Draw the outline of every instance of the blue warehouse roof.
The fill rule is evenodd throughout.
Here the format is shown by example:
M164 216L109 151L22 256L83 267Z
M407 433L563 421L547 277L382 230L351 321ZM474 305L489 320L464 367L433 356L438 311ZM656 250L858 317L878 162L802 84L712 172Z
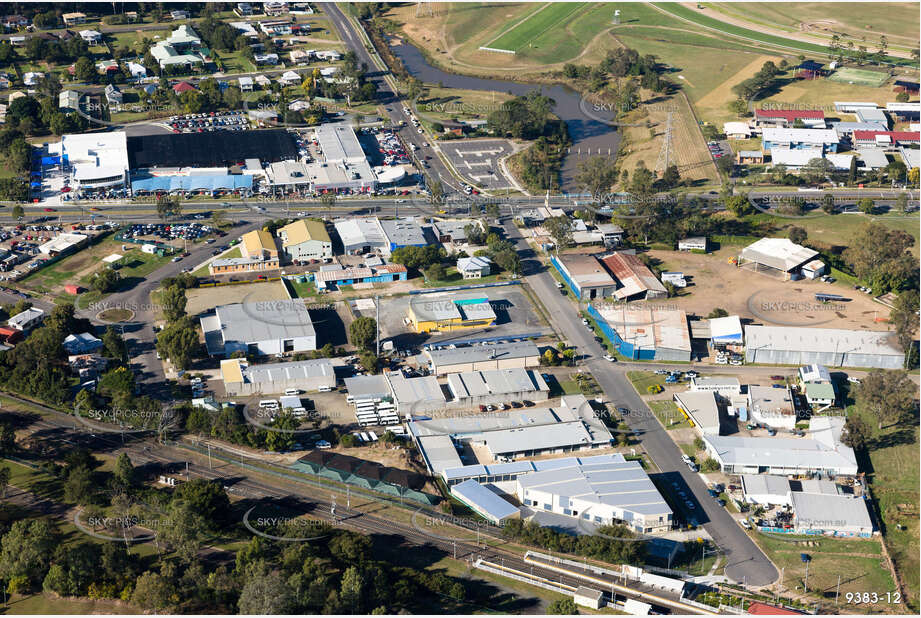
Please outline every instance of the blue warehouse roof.
M153 192L158 191L175 191L182 190L186 191L251 189L253 180L252 175L208 174L198 174L186 176L153 176L132 180L132 190Z

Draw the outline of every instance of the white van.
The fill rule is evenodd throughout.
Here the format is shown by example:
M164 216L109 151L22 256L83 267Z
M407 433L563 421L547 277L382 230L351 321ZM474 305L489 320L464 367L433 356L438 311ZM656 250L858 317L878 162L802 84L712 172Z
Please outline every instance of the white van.
M265 409L270 409L275 410L279 408L279 403L274 400L263 400L259 402L259 407Z
M334 389L333 388L329 386L322 386L318 388L318 392L330 392Z
M301 394L301 393L300 389L292 388L294 389L286 389L284 393L287 396L296 396Z

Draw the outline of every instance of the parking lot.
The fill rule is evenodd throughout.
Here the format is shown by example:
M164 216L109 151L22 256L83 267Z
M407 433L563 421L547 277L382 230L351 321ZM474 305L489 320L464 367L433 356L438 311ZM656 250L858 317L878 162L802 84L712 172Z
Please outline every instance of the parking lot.
M249 118L242 111L237 111L188 114L170 117L168 124L173 133L200 133L224 130L231 131L242 131L250 128Z
M460 174L470 181L488 190L512 188L512 183L502 174L498 163L499 159L512 154L515 150L511 142L507 140L466 140L458 141L442 142L441 150Z
M380 321L383 337L391 338L396 336L398 347L403 343L418 345L424 339L427 343L457 341L483 337L519 336L524 334L549 332L549 328L541 321L522 290L513 286L454 292L431 293L420 296L409 295L389 298L380 303ZM478 293L488 297L493 310L496 315L496 325L483 328L469 328L437 334L417 335L407 323L410 299L421 298L433 301L442 301L461 295L467 296ZM374 301L370 301L360 305L357 311L363 315L375 317Z

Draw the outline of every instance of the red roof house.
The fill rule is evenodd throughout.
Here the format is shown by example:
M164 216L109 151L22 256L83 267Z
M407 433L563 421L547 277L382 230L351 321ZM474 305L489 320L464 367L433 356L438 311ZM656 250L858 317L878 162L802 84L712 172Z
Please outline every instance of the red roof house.
M181 81L176 84L173 87L174 92L178 94L184 93L184 92L196 90L195 86L190 83L186 81Z

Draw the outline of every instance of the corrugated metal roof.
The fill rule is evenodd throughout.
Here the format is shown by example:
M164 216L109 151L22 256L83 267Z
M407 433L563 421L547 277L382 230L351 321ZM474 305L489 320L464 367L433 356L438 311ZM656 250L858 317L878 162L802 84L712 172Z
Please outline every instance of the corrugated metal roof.
M486 487L473 480L467 480L451 487L451 493L481 514L495 521L500 521L518 513L519 509Z
M616 298L626 298L639 293L651 291L666 294L667 292L663 284L657 279L649 268L635 255L627 253L618 252L602 258L602 262L623 287L615 291Z

